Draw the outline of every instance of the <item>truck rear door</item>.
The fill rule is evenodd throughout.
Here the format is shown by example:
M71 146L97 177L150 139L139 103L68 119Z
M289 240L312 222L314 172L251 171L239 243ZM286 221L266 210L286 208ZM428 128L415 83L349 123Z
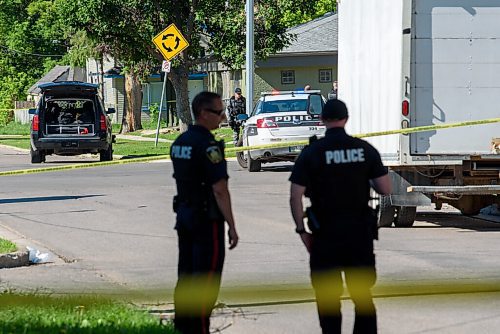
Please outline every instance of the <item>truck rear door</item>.
M412 49L411 126L419 126L461 122L499 117L500 95L500 1L478 0L413 0ZM500 136L500 124L495 123L411 134L411 153L416 154L481 154L490 153L492 138Z

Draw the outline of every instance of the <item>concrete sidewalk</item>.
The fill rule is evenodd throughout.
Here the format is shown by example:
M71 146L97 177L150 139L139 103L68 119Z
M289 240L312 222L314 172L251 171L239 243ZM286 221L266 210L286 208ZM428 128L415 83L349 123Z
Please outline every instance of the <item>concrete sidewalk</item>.
M127 135L118 134L117 133L116 138L125 140L140 141L155 142L156 138L144 137L143 136ZM165 139L161 138L158 138L158 142L162 142L171 143L174 141L172 140Z

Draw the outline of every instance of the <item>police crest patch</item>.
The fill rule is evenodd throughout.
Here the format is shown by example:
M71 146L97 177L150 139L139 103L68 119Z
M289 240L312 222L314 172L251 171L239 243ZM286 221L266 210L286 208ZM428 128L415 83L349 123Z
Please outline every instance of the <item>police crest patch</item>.
M217 146L209 146L206 150L207 156L210 161L214 164L220 163L223 159L223 156L221 151L219 147Z

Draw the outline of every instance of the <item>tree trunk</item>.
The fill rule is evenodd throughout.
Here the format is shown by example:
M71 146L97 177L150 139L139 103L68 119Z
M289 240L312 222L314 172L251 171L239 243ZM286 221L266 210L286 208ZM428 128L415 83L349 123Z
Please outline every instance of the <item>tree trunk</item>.
M126 94L125 111L123 115L121 133L133 132L142 129L141 119L142 97L142 86L140 82L138 74L133 70L126 73L125 76L125 90Z
M188 125L193 123L192 120L191 109L189 104L188 85L188 69L181 65L180 67L174 68L170 74L172 83L175 90L176 96L176 112L178 117L180 121L180 128L181 132L186 131Z

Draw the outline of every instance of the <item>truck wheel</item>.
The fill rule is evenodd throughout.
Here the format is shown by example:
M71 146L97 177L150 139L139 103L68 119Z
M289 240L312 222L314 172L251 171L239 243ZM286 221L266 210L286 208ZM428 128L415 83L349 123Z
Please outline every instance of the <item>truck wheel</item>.
M248 170L250 172L259 172L261 169L261 161L252 159L250 156L250 155L247 156Z
M247 161L244 156L244 152L242 151L238 151L240 152L236 152L236 157L239 164L242 168L246 169L247 167ZM241 138L237 141L236 147L240 147L243 146L243 139Z
M33 150L33 148L30 148L31 163L40 163L45 160L45 158L42 152L38 150Z
M468 216L472 216L480 214L480 210L474 209L461 209L460 211L463 215Z
M380 194L379 199L378 225L380 227L391 227L392 224L394 220L395 214L395 207L391 205L390 196L381 195Z
M395 217L394 225L397 227L409 227L413 226L416 216L416 207L412 206L406 207L402 207L402 206L397 208L396 219Z
M111 143L108 147L108 149L100 151L100 161L112 161L113 159L113 154L112 145Z

